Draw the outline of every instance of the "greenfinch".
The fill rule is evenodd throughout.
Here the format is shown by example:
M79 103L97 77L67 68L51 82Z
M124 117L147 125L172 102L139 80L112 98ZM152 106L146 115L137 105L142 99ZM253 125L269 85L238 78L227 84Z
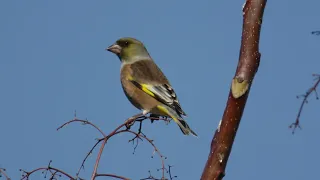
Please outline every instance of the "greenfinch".
M189 126L182 116L186 116L186 114L182 109L175 92L165 75L155 63L151 57L143 43L136 39L128 37L125 37L118 40L106 49L107 50L117 55L121 62L120 78L123 90L129 101L137 108L141 110L144 115L150 113L154 115L163 116L171 118L177 123L184 135L191 135L198 136Z

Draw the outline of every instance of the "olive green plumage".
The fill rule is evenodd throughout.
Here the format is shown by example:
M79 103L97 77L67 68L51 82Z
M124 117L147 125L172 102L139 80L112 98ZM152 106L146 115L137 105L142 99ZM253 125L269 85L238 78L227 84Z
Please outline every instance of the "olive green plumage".
M177 97L177 96L165 75L155 63L152 59L142 42L130 37L121 38L112 45L107 48L108 51L112 52L118 56L121 62L121 67L120 78L123 89L128 99L134 106L143 111L144 114L151 113L157 115L169 117L173 119L179 126L183 134L187 135L191 133L195 136L197 136L195 132L192 131L182 116L187 114L182 109Z

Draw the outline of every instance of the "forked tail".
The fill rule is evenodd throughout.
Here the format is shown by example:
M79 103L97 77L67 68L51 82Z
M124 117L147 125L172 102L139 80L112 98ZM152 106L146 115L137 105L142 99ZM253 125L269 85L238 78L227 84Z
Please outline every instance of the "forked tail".
M191 133L193 135L197 137L198 135L192 130L191 129L185 120L177 114L177 112L169 107L165 106L161 106L159 105L158 107L157 105L158 109L167 114L177 123L183 134L188 135Z
M178 120L177 118L177 122L175 119L173 119L178 125L183 133L183 134L188 135L190 134L188 133L190 133L195 136L197 137L198 136L189 126L186 121L181 118L179 118Z

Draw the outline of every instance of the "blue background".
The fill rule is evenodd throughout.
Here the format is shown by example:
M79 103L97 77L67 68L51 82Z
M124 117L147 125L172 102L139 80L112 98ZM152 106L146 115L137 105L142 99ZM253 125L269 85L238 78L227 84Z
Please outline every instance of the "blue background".
M0 135L0 167L6 168L12 179L18 179L21 174L19 168L28 170L47 165L49 160L53 160L52 165L60 168L74 175L88 151L100 135L92 128L75 123L57 133L56 128L65 122L72 119L76 109L78 118L87 118L106 132L110 132L127 118L139 112L127 100L123 93L119 79L120 62L117 57L104 49L119 38L125 36L132 36L144 42L153 58L170 80L188 117L187 122L201 137L183 136L176 124L153 123L146 122L143 130L156 144L162 153L169 158L165 162L174 166L172 174L183 180L199 179L208 156L212 136L222 116L229 91L230 83L237 65L240 45L242 22L242 6L244 1L135 1L107 1L59 0L53 1L36 0L32 1L0 1L0 112L1 116ZM288 127L295 119L301 100L297 100L295 96L305 92L313 83L311 74L319 72L320 63L319 56L320 37L311 35L310 31L319 30L320 0L310 0L305 2L284 0L282 1L269 1L266 7L261 35L260 50L262 54L260 67L253 84L244 114L228 164L225 179L289 179L294 180L318 178L320 157L319 130L319 102L312 96L302 115L302 130L293 135ZM145 141L138 146L136 153L132 155L134 145L128 142L131 136L123 134L111 140L105 148L98 173L112 173L136 179L147 177L149 169L154 176L160 177L160 162L158 157L150 158L154 149ZM81 177L90 179L97 150L85 165L85 171L81 173ZM31 179L40 179L44 175L37 173Z

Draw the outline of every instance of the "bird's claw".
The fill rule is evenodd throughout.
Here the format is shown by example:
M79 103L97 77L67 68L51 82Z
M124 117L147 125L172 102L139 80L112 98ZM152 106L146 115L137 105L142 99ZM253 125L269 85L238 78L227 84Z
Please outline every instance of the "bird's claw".
M131 126L133 126L136 120L135 118L130 118L125 121L125 125L127 130L130 130Z

